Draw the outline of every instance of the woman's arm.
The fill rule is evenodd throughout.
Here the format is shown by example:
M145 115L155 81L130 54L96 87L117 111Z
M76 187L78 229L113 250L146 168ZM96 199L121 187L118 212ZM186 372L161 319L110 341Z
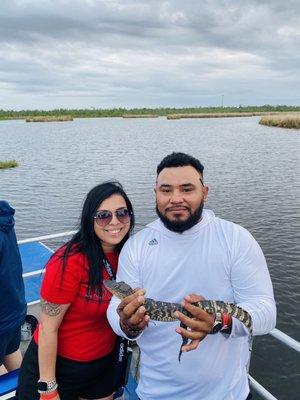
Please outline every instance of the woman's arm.
M71 304L57 304L49 302L41 298L41 309L39 333L38 353L40 377L40 380L45 381L51 381L55 379L55 372L57 352L57 346L58 330L65 314Z

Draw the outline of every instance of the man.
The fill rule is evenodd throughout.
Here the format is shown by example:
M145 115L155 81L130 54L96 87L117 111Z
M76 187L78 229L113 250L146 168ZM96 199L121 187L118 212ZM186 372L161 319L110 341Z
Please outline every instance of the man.
M21 260L14 229L14 216L15 210L5 201L0 201L0 368L3 363L6 370L11 371L19 368L22 360L21 353L19 348L21 337L21 326L25 319L27 309L24 292L24 285L22 277L22 267Z
M124 281L134 288L144 288L125 298L121 303L114 297L109 307L108 318L115 332L129 338L135 338L141 350L140 377L137 392L141 400L244 400L250 398L246 367L249 356L248 343L249 333L244 324L235 318L230 319L227 314L220 316L211 315L190 304L201 299L218 300L234 303L246 310L252 317L254 335L266 334L275 327L276 309L271 282L264 256L258 244L248 231L234 223L217 218L211 210L202 210L209 191L203 180L203 167L199 160L184 153L172 153L164 158L157 167L156 196L156 210L159 218L128 240L121 253L117 277L118 281ZM143 306L145 291L147 297L157 300L180 303L184 298L184 306L195 318L189 318L178 312L178 317L189 329L179 328L179 322L150 322ZM179 363L178 354L182 339L181 335L191 341L182 348L184 352Z

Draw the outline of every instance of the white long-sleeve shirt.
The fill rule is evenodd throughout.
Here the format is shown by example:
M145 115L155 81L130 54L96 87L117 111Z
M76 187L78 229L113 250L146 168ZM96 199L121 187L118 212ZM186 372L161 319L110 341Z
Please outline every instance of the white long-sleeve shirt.
M129 239L121 252L117 276L117 281L124 281L134 288L138 287L146 289L146 296L156 300L180 303L185 296L192 293L201 295L210 300L221 300L235 303L249 312L253 321L253 335L266 334L275 327L276 317L276 309L271 281L264 256L258 244L248 231L240 226L216 217L212 211L204 210L202 220L192 228L180 234L169 231L158 219ZM181 363L177 361L182 339L175 331L180 322L151 322L137 340L141 350L140 377L137 390L138 396L143 400L221 400L245 400L249 392L246 367L249 355L248 346L248 329L239 321L234 318L231 336L220 333L207 336L200 344L197 350L182 354ZM119 317L116 311L119 300L114 296L108 309L108 319L115 332L120 335L124 335L119 326Z

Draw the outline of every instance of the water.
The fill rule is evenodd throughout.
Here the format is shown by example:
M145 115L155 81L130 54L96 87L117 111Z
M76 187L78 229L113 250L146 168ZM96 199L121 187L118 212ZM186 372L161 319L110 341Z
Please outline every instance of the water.
M15 159L21 164L17 169L0 170L0 198L8 200L16 210L16 231L19 239L75 229L84 197L88 190L101 181L112 178L117 179L123 184L134 204L138 230L155 218L153 190L156 166L165 155L173 151L187 152L199 158L205 166L205 182L210 187L209 200L206 207L214 210L217 215L240 224L250 230L262 247L267 260L274 287L278 310L278 328L300 341L299 288L300 232L300 179L299 168L300 140L299 131L259 126L257 117L247 118L173 120L160 119L78 119L72 122L58 123L26 123L22 121L0 121L0 160ZM269 336L255 339L250 373L280 399L296 399L299 391L300 372L297 353L281 345Z

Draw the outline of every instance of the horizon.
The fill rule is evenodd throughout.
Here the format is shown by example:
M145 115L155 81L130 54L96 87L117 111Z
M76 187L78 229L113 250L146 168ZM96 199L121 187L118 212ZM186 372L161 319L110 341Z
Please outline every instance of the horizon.
M30 112L35 111L39 112L64 111L101 111L124 110L128 111L137 110L157 110L172 109L176 110L185 109L213 109L224 110L228 109L259 108L300 108L300 104L298 105L294 105L278 104L274 105L266 104L261 105L250 105L228 106L192 106L174 107L170 106L142 107L144 106L136 107L118 107L118 106L110 108L100 107L99 108L93 107L83 108L85 107L75 108L52 108L46 109L46 108L8 109L0 109L0 113L2 112L6 113L9 112L13 112L17 113L22 112Z

